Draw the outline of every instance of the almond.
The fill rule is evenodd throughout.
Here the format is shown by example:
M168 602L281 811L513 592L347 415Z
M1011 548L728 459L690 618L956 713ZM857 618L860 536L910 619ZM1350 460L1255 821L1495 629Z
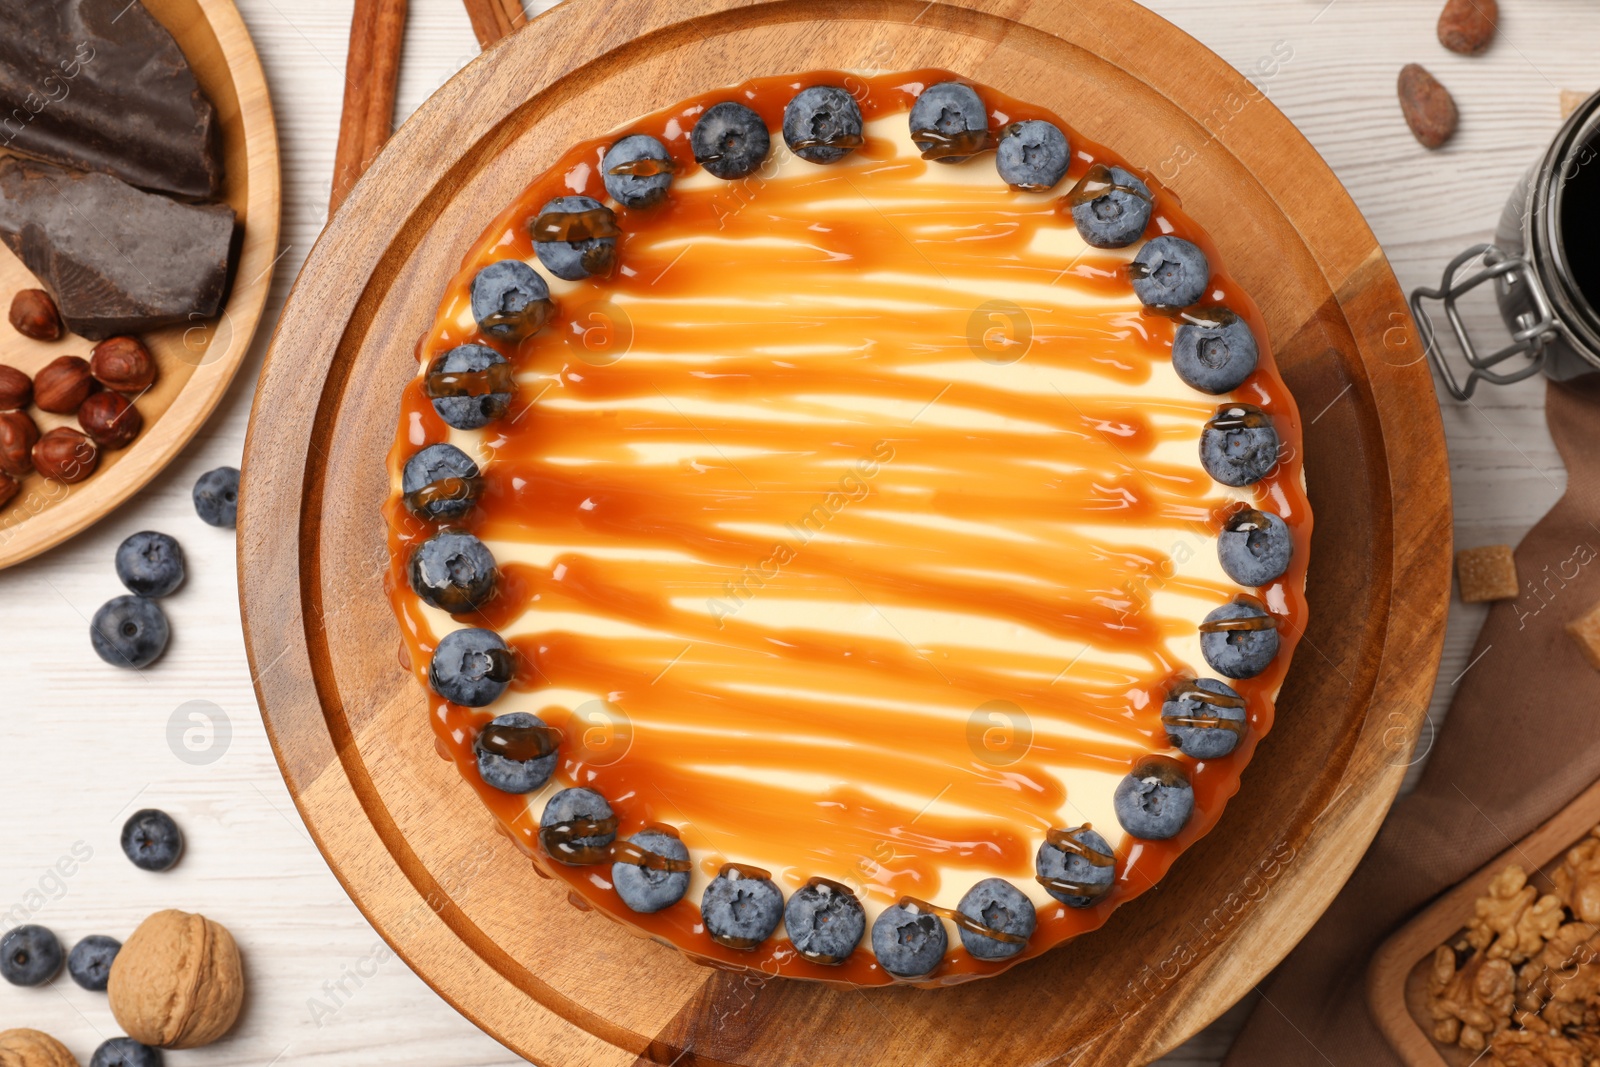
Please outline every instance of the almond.
M131 336L116 336L101 342L91 352L91 371L96 380L109 389L124 393L138 393L150 387L156 379L156 365L148 349L139 339Z
M33 420L26 412L18 411L0 412L0 471L15 478L21 478L33 470L31 450L39 438L39 432Z
M124 448L136 438L143 428L142 416L136 407L117 392L102 391L91 395L79 408L78 421L83 430L101 449L114 450Z
M217 1040L233 1026L242 1004L244 990L242 967L237 945L225 927L199 915L169 909L149 916L126 941L112 964L108 990L112 1013L127 1035L144 1044L172 1049L195 1048Z
M80 357L62 356L53 361L37 373L33 384L35 404L43 411L59 414L74 414L96 387L88 362Z
M1439 148L1454 132L1458 122L1458 112L1451 94L1423 67L1415 63L1406 65L1401 71L1398 80L1398 94L1405 120L1418 141L1429 149Z
M31 403L33 389L32 381L25 373L11 366L0 365L0 411L24 409Z
M44 341L54 341L60 338L63 331L62 322L55 302L48 293L40 289L26 289L18 292L13 298L9 313L9 321L18 332L32 339Z
M67 427L59 427L46 433L37 441L32 450L33 465L40 474L53 480L67 484L77 483L89 477L97 467L99 458L98 450L93 442L81 432Z
M1438 39L1448 50L1465 55L1476 55L1487 49L1495 34L1499 14L1497 0L1448 0L1440 16L1437 29Z

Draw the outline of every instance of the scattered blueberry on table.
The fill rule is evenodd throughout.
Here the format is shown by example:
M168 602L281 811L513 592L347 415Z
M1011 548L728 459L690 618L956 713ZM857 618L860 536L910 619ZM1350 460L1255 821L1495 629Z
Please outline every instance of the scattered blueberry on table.
M170 636L169 622L156 601L134 595L123 595L110 600L97 611L91 622L90 633L93 648L103 661L114 666L133 669L141 669L153 663L164 651Z
M109 1039L97 1047L91 1058L90 1067L162 1067L163 1057L160 1049L144 1045L127 1036Z
M162 872L170 869L177 863L183 850L183 839L180 829L171 817L159 809L142 809L134 813L124 824L120 839L121 848L129 860L136 866L147 871Z
M28 924L11 929L0 937L0 976L13 985L31 987L45 984L58 973L63 963L63 951L60 942L54 933L43 926Z
M139 596L153 599L168 596L182 584L186 571L184 552L179 543L167 534L151 531L143 531L131 535L120 544L115 554L115 567L118 577L129 591Z
M197 513L202 520L212 526L230 528L236 526L237 505L240 479L240 471L236 468L224 466L205 473L196 481L193 491L193 501Z
M89 991L102 992L106 991L112 964L122 944L116 939L103 935L90 935L80 940L73 948L68 956L67 965L69 975L76 984Z

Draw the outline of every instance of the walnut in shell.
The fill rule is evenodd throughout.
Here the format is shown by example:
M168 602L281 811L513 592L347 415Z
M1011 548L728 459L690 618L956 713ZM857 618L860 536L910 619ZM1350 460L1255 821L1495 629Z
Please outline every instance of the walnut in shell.
M190 1048L212 1043L228 1031L237 1018L243 999L243 974L237 945L224 927L199 915L168 909L149 916L125 942L112 967L108 990L112 1013L127 1035L144 1044L173 1049Z
M0 1031L0 1067L79 1067L78 1062L66 1048L49 1035L36 1030L20 1028Z

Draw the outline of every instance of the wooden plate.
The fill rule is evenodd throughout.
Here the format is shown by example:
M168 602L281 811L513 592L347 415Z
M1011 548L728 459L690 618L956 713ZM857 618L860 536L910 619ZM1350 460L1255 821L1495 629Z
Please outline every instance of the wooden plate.
M231 0L145 0L145 6L173 35L219 115L225 158L226 179L223 199L235 210L243 235L233 286L222 314L215 320L171 327L142 335L159 365L158 383L136 400L146 428L128 449L103 453L97 473L77 485L65 486L32 474L25 479L22 492L0 513L0 569L25 560L76 535L138 491L173 459L212 413L245 357L265 304L278 242L280 195L276 129L262 68L249 33ZM0 328L0 361L32 374L60 355L88 356L93 343L71 334L54 343L35 342L4 326ZM15 256L0 245L0 295L7 307L14 292L40 284ZM30 410L42 432L61 425L76 426L76 419Z
M1025 0L864 0L799 4L766 0L621 0L558 6L468 66L407 124L354 191L309 258L285 311L257 396L248 446L239 553L246 632L264 716L289 787L337 876L392 946L453 1005L520 1054L544 1064L718 1063L765 1067L820 1062L899 1064L962 1062L979 1047L990 1064L1032 1064L1072 1052L1077 1063L1122 1065L1155 1057L1210 1021L1280 959L1324 909L1372 837L1399 783L1432 686L1449 588L1449 477L1433 389L1400 290L1376 242L1342 187L1303 138L1242 76L1160 18L1128 0L1028 4ZM1283 691L1276 723L1219 827L1183 857L1159 888L1120 910L1103 930L996 977L946 990L846 990L701 967L568 902L503 838L453 767L436 758L422 694L397 661L398 636L379 582L387 561L381 508L401 386L415 374L414 350L447 280L486 223L571 142L712 87L793 69L943 67L1057 111L1176 190L1267 316L1278 361L1306 416L1307 477L1317 520L1309 582L1314 621Z
M1467 1067L1481 1058L1481 1054L1435 1044L1429 1035L1433 1024L1428 1012L1427 981L1430 961L1437 946L1453 940L1473 914L1475 900L1484 894L1493 877L1513 862L1534 873L1530 880L1544 892L1550 889L1549 877L1567 850L1600 823L1600 781L1579 795L1543 825L1442 896L1387 939L1370 962L1367 981L1367 998L1374 1020L1408 1067Z

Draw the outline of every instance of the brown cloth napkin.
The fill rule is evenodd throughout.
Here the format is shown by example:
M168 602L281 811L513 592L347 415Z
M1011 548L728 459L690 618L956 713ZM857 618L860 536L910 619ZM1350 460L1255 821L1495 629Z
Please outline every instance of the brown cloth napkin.
M1263 997L1225 1060L1225 1067L1284 1067L1288 1065L1380 1067L1401 1062L1369 1017L1363 986L1368 963L1382 940L1429 901L1524 837L1600 776L1600 674L1588 665L1562 627L1600 599L1600 377L1594 374L1566 384L1549 383L1545 408L1551 434L1568 470L1568 490L1514 552L1524 596L1492 606L1417 789L1395 805L1368 853L1324 915L1264 986Z

